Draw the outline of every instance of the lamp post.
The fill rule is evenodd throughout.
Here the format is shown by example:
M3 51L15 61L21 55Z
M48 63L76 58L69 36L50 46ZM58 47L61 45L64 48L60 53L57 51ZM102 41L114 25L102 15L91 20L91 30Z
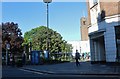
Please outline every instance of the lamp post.
M80 54L81 52L81 45L80 47Z
M6 67L8 64L8 56L10 48L10 43L11 37L11 33L8 33L8 36L6 44Z
M31 58L32 56L31 55L32 47L32 43L30 38L29 41L29 53L28 57L29 55L29 60L33 59Z
M47 12L47 35L46 48L48 56L48 60L49 58L49 39L48 34L49 36L48 32L49 28L49 3L53 2L51 1L53 0L43 0L43 2L47 4L47 10L46 8Z
M6 44L6 65L8 65L8 50L10 50L10 45L8 41Z

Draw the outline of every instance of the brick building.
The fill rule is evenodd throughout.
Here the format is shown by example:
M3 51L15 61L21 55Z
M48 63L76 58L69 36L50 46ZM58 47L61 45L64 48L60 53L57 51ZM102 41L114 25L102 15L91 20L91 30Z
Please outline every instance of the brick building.
M88 41L88 29L87 24L88 26L87 18L83 17L82 17L80 21L81 21L81 30L80 28L81 34L81 41Z
M90 54L90 48L88 34L88 26L87 28L88 24L88 19L86 17L82 17L80 20L80 24L81 24L80 28L81 36L80 47L79 47L81 55L82 57L83 53L86 57L88 53L89 56ZM86 62L86 59L85 60Z
M120 1L118 0L112 0L108 2L106 1L108 0L87 0L88 14L88 29L90 44L91 60L93 62L120 62L120 9L119 11L120 6L118 5L120 5Z

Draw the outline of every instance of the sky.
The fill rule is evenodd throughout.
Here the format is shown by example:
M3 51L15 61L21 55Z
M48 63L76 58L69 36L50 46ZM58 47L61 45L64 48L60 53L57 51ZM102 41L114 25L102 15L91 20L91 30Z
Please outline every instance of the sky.
M80 19L82 16L86 16L87 18L87 7L86 2L53 2L49 4L49 28L50 28L56 31L61 34L64 40L69 41L76 40L76 41L80 40ZM18 23L19 27L22 30L23 36L25 32L30 31L30 30L39 26L46 26L46 4L42 2L2 2L2 22L11 22Z

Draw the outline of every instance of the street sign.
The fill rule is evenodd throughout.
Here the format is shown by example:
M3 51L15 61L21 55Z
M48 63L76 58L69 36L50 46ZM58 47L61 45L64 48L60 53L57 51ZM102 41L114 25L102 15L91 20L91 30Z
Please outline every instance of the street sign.
M10 49L10 44L8 42L6 45L6 49L10 50L8 49Z
M44 50L44 56L47 60L48 56L48 51L46 50Z

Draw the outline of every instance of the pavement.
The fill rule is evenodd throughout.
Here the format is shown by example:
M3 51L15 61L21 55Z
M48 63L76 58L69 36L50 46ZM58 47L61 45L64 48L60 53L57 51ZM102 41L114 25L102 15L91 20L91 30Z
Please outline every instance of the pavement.
M27 70L31 71L38 72L46 74L50 74L61 75L106 75L104 74L109 75L120 75L120 66L115 66L109 65L111 66L107 65L97 64L92 64L89 62L82 62L81 61L80 66L77 67L75 64L75 62L70 62L66 63L57 64L47 65L27 65L22 67L21 69Z

